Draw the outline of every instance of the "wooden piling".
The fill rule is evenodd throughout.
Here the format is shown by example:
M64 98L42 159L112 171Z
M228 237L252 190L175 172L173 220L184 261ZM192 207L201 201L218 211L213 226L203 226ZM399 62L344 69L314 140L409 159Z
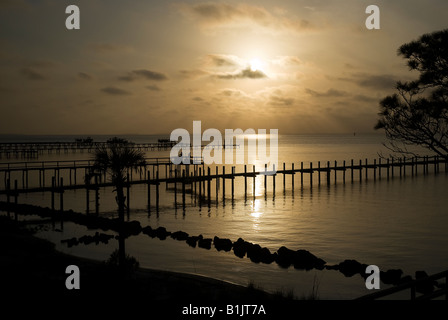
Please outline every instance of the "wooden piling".
M150 179L150 172L148 169L147 174L147 198L148 208L148 212L150 212L151 202L151 196Z
M64 205L63 198L64 191L63 186L64 186L63 182L63 178L61 176L60 181L59 189L60 199L60 212L63 212L63 203Z
M321 164L319 160L318 163L318 184L320 187L321 181L321 172L320 168L321 170Z
M210 167L206 168L208 169L208 176L207 185L208 201L209 207L211 203L211 180Z
M355 182L354 181L354 161L355 160L351 159L351 183Z
M247 196L247 168L245 164L244 166L244 189L245 199Z
M327 185L330 185L330 172L331 174L330 165L330 161L327 161Z
M362 161L360 158L359 163L359 180L361 183L362 179Z
M336 185L337 182L337 161L335 161L334 164L334 181Z
M99 178L96 174L95 176L95 212L98 216L99 212L99 193L98 178Z
M231 185L232 201L234 200L234 180L235 168L236 167L232 166L232 170Z
M313 185L313 165L311 161L310 163L310 185L311 189Z
M303 162L301 162L301 188L303 188L303 168L304 170L303 166Z
M254 200L256 196L256 182L255 169L255 165L253 165L253 196Z
M292 189L294 192L294 180L295 174L294 167L294 163L292 163Z
M185 211L185 204L186 206L185 199L185 180L186 174L185 169L183 169L182 174L182 206Z
M225 201L225 181L226 183L225 178L225 166L223 166L222 171L223 188L223 194L222 196L223 200L223 204Z
M130 176L128 171L127 176L126 193L126 199L127 211L129 214L130 210Z
M51 196L51 209L54 210L55 208L55 195L54 197L55 189L55 177L52 177L52 181Z

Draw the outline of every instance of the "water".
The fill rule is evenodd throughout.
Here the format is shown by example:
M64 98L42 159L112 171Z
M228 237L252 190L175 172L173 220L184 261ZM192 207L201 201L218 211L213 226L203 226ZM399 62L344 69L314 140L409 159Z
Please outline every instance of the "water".
M378 265L381 270L400 269L413 276L416 270L424 270L430 274L446 270L448 266L448 236L445 229L448 224L446 189L448 185L448 176L443 172L424 175L421 168L417 176L411 176L409 167L407 175L401 178L396 170L394 178L386 179L384 170L382 180L373 178L372 172L359 183L356 171L354 184L350 180L350 170L346 174L346 184L339 178L337 184L332 177L328 187L324 173L320 187L317 182L317 173L313 173L313 187L309 187L309 175L305 173L303 189L300 184L300 174L295 174L293 190L290 175L286 176L286 188L283 188L283 175L276 176L276 193L273 193L272 177L268 178L268 189L265 195L263 177L256 177L254 198L252 179L248 179L248 196L244 197L244 178L235 179L235 200L230 199L231 182L226 180L226 200L222 202L222 180L219 186L217 202L214 182L211 186L212 201L210 206L187 193L185 210L183 210L179 192L177 209L174 209L174 193L161 187L159 211L147 212L147 190L145 185L134 185L131 189L131 205L130 220L138 220L144 226L163 227L172 232L181 230L193 235L228 238L234 241L240 238L268 248L274 252L283 245L293 250L306 249L330 264L336 264L346 259L355 259L362 263ZM192 248L185 243L168 238L164 241L141 234L125 240L127 253L137 258L143 267L199 274L245 285L251 282L269 291L293 292L298 297L310 293L314 284L319 283L318 291L320 299L349 299L370 293L359 274L349 278L336 270L308 271L281 268L276 264L255 264L246 258L240 259L230 252ZM305 168L312 162L314 168L320 160L325 167L327 160L350 163L351 159L373 162L381 152L387 154L379 135L361 135L323 135L279 136L279 164L285 162L288 169L293 161L297 169L303 160ZM49 226L37 235L54 241L60 251L105 261L117 246L116 243L71 247L61 244L60 240L96 232L66 221L61 232L56 232ZM64 195L64 206L80 212L85 212L85 190L67 191ZM100 189L100 204L101 216L116 216L116 206L111 188ZM36 193L20 196L19 202L49 206L49 194ZM38 160L73 159L87 159L90 154L74 154L46 155ZM128 137L135 142L152 142L157 140L157 136ZM167 151L147 152L149 157L168 156ZM150 192L155 200L154 186ZM243 166L237 166L236 171L240 172ZM73 137L64 137L69 141Z

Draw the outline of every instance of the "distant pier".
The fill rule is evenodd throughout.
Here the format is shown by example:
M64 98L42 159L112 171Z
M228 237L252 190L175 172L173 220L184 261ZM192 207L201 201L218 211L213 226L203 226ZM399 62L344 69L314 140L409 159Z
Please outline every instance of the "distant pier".
M367 159L358 161L342 162L333 161L310 163L306 168L303 162L290 164L287 168L285 162L279 170L267 171L267 166L262 170L256 170L255 166L244 165L243 170L237 173L235 167L214 167L206 166L200 159L190 158L190 164L174 165L169 158L146 158L146 164L135 171L129 170L126 187L127 195L127 206L129 211L130 204L129 190L132 184L147 184L147 202L149 211L155 206L158 211L159 204L159 189L161 184L165 184L166 189L171 189L174 193L174 202L176 207L181 196L181 204L185 209L185 197L187 192L196 195L199 200L199 205L206 204L210 205L213 197L217 203L220 191L222 192L221 200L225 205L226 197L226 179L231 181L230 198L234 201L235 179L241 179L240 184L244 186L244 197L255 196L255 181L256 177L264 178L264 193L266 197L268 190L268 179L272 179L271 189L275 196L277 175L282 175L283 191L289 183L293 192L295 188L295 174L300 175L300 185L302 189L306 183L311 189L315 185L326 185L367 180L371 179L376 180L387 179L439 172L441 165L447 174L448 170L448 159L427 156L418 158L376 159L369 163ZM0 194L7 195L7 202L13 201L17 203L18 196L23 193L44 192L51 192L51 207L55 210L55 194L59 194L61 211L63 208L63 193L67 190L82 189L86 190L86 213L91 211L89 205L90 193L94 191L95 207L95 212L99 213L99 188L113 186L107 180L105 173L95 172L93 166L94 160L79 160L75 161L40 161L4 163L0 164L0 179L4 179L0 186ZM155 199L151 198L151 187L157 188ZM253 179L252 190L248 190L248 179ZM211 184L214 180L216 189L213 195ZM34 175L33 182L30 186L30 173ZM222 180L222 191L219 187Z

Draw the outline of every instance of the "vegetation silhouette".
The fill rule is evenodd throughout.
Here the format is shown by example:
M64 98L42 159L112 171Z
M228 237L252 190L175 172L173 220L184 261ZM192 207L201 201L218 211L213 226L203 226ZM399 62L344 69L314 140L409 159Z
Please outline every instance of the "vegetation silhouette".
M132 148L132 144L126 140L115 140L115 144L112 139L107 145L100 146L95 150L94 157L94 171L108 174L115 188L112 192L116 192L116 199L118 207L119 225L119 239L118 259L120 268L124 275L126 268L125 260L126 261L124 234L122 233L124 225L124 214L126 208L124 190L128 183L128 176L129 170L140 170L146 163L144 153L142 151Z
M385 97L380 103L379 119L374 129L384 129L389 142L384 145L392 151L402 154L416 154L408 150L409 146L414 145L421 146L430 150L443 157L448 159L448 29L443 30L422 35L419 39L402 45L398 50L398 54L407 59L407 65L411 71L417 71L421 74L417 80L404 82L398 81L396 87L398 93Z

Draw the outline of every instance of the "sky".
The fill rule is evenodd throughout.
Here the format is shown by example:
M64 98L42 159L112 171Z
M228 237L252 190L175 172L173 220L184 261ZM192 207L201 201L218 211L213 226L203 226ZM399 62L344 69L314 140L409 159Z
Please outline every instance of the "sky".
M419 38L423 34L447 28L448 1L444 0L417 1L413 0L376 1L352 0L201 1L95 0L77 1L47 0L0 0L0 134L115 134L168 134L178 127L192 131L193 120L202 120L202 128L233 129L278 129L281 134L373 132L381 99L393 93L395 81L415 79L417 75L409 71L405 60L396 53L400 45ZM73 4L80 8L80 30L67 30L65 23L67 18L66 7ZM366 29L366 9L372 3L380 8L380 30Z

